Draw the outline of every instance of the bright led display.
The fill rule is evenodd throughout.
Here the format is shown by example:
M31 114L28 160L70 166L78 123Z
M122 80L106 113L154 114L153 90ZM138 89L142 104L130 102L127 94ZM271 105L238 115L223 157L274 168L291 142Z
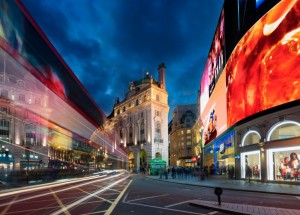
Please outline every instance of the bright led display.
M224 10L222 10L214 37L206 63L202 77L201 82L201 98L200 96L201 113L202 113L209 99L209 98L214 90L217 82L222 71L224 67L225 60L224 55L224 45L225 41L224 36Z
M300 66L299 62L300 46L300 1L294 0L295 1L283 0L258 21L244 36L237 45L226 65L227 95L227 111L228 127L245 118L261 111L296 100L300 99L300 93L299 89L300 85Z

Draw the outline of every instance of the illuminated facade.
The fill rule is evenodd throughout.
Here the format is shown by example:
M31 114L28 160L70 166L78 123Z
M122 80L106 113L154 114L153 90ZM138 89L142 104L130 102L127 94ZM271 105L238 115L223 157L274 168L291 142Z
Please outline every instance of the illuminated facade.
M113 111L106 124L104 129L121 136L120 145L126 149L129 155L129 169L132 171L139 171L144 168L148 168L150 160L156 157L161 158L166 161L166 165L168 165L169 154L168 147L168 114L169 110L168 101L168 95L166 89L165 74L166 68L163 63L158 66L158 82L147 73L145 77L140 80L136 81L130 83L129 89L124 100L120 102L118 98L116 99Z
M110 165L116 167L124 167L127 157L123 150L116 147L112 138L107 135L101 128L106 119L105 115L82 86L79 81L28 13L20 1L1 1L0 6L1 13L0 20L0 150L0 178L6 177L11 171L45 169L49 168L60 169L72 169L81 168L93 170L99 167L106 167Z
M228 174L229 167L234 167L233 176L240 179L245 178L247 168L252 178L259 181L284 181L290 183L300 180L299 173L300 153L299 149L300 133L299 105L300 95L299 90L300 70L299 66L300 34L300 0L286 0L279 1L273 0L256 1L225 1L216 32L201 81L200 110L200 116L203 127L202 136L203 140L204 164L213 174ZM216 61L221 63L214 64L211 55L224 56L222 49L217 49L213 47L223 47L218 45L220 32L224 32L224 45L226 51L224 61ZM214 80L214 71L220 71ZM217 65L216 70L213 65Z
M199 130L197 131L193 130L197 118L198 106L196 105L183 105L181 106L177 106L174 110L172 116L172 126L170 136L170 166L184 166L182 167L190 166L196 166L199 153L196 148L198 144L197 139L197 134L194 132L198 132L199 137Z

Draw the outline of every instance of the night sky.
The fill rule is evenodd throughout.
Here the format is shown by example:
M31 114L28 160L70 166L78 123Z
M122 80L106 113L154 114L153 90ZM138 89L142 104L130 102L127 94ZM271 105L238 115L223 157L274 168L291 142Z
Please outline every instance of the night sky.
M116 96L122 101L129 86L129 82L141 79L147 71L156 79L158 79L157 68L160 63L164 62L167 68L166 73L166 84L169 97L169 121L175 107L179 105L195 104L202 74L223 3L223 0L55 0L22 0L22 2L55 47L106 115L111 113Z

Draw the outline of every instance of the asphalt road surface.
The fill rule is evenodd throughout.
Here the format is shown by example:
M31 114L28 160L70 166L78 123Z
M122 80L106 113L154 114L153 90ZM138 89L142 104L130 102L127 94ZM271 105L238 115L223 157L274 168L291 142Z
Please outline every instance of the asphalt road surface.
M15 215L35 215L56 214L79 215L86 214L123 215L158 215L162 214L171 215L191 214L220 215L231 214L226 212L217 211L213 209L193 206L189 204L192 200L218 201L217 197L214 193L214 188L186 185L154 180L142 175L132 175L124 171L111 174L105 174L73 180L68 180L52 183L21 188L13 190L4 190L0 191L0 215L6 214ZM260 206L273 207L292 209L300 209L300 199L294 196L292 196L241 191L236 191L223 189L223 193L221 197L222 202Z

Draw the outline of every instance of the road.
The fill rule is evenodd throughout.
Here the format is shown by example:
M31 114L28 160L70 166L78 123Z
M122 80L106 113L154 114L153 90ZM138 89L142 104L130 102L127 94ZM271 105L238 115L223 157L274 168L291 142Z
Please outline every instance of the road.
M16 215L20 214L24 215L28 214L33 215L40 215L49 214L53 215L60 214L103 214L110 209L114 202L130 181L130 174L123 172L122 172L111 175L105 175L88 177L75 180L62 181L59 183L53 183L36 186L27 187L20 189L11 190L8 192L4 192L0 193L0 214L7 214Z
M150 179L140 175L133 176L133 182L126 192L124 196L111 215L130 214L156 215L163 214L171 215L178 214L203 214L208 215L213 214L218 215L231 213L228 213L205 208L191 206L189 203L193 200L197 199L207 201L213 201L218 202L217 196L214 193L214 188L210 188L197 186L191 186ZM292 209L300 209L300 200L298 197L292 196L273 194L249 192L229 190L224 189L221 197L221 201L224 202L240 204L270 207L274 207Z
M196 207L189 204L192 200L200 200L217 202L217 197L214 193L214 189L212 188L172 183L164 181L153 180L142 175L132 175L126 172L119 172L112 175L99 175L73 180L69 180L11 190L9 192L1 191L0 196L0 215L5 214L17 215L20 214L24 215L28 214L32 215L57 214L73 214L77 215L86 214L123 215L158 215L162 214L171 215L189 214L210 215L224 215L229 213L201 207ZM224 189L221 198L222 202L260 206L274 207L292 209L300 209L300 199L294 196L288 195L271 194L241 191L228 190Z

